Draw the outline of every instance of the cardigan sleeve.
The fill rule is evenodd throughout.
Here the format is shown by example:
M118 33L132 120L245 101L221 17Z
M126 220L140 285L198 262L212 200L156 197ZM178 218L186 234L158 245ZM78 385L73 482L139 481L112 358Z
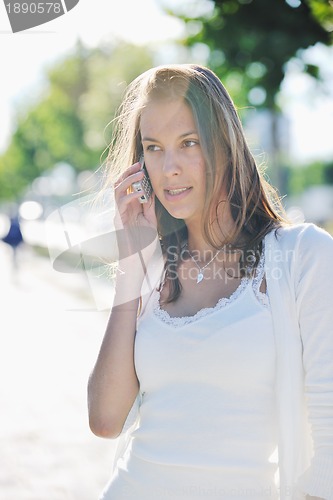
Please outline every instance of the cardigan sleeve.
M303 362L305 382L305 397L311 431L314 452L310 466L300 478L298 485L304 493L322 498L326 500L333 500L333 300L333 239L328 233L317 226L309 224L301 234L296 255L298 272L296 278L296 304L303 348Z

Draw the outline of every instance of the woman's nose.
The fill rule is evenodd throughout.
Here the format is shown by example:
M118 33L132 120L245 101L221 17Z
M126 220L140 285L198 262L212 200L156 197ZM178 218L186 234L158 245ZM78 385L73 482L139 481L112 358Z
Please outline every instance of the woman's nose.
M168 176L179 175L179 174L181 170L178 155L173 152L165 152L163 166L163 171L164 175Z

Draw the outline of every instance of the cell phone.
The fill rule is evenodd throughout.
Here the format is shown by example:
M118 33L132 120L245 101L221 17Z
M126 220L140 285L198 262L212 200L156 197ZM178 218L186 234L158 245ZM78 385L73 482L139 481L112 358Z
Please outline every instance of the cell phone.
M132 187L135 192L142 192L142 194L139 199L140 204L141 203L147 203L152 193L152 187L148 174L144 161L144 158L142 154L139 160L139 161L141 165L141 169L144 173L144 177L139 181L132 183Z

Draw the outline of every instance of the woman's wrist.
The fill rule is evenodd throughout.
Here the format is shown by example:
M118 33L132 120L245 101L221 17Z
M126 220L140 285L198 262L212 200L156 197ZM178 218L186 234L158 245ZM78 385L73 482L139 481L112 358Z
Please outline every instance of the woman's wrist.
M119 305L128 303L136 300L140 297L142 285L145 277L145 270L142 265L138 254L135 254L120 260L115 273L115 292L114 305Z
M164 261L159 240L157 237L151 244L142 250L126 257L120 258L114 274L115 280L115 295L117 304L124 303L137 299L143 294L151 293L153 285L156 281L156 276L162 273L164 266Z

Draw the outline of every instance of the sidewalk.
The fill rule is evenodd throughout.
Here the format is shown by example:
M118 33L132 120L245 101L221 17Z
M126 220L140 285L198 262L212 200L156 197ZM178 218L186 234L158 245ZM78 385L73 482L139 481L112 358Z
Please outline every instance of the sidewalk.
M53 270L49 259L36 256L29 248L20 256L18 274L12 274L9 249L2 243L0 249L1 278L0 283L1 316L0 323L0 464L0 500L96 500L109 477L116 441L99 439L92 434L88 425L86 395L87 380L98 352L109 311L97 311L83 274L58 273Z

